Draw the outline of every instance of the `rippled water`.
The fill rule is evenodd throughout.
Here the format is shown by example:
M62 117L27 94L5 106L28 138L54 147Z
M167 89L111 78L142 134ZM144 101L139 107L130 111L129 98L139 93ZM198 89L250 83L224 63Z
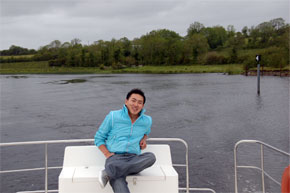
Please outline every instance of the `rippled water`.
M151 137L177 137L186 140L189 146L190 178L190 187L204 187L211 188L219 192L234 192L234 168L233 149L236 142L242 139L258 139L289 152L289 78L271 77L261 77L261 96L256 95L256 77L230 76L219 74L139 75L140 74L120 75L115 75L49 75L1 76L1 143L23 141L93 138L97 128L109 111L121 108L127 93L130 89L137 87L142 88L147 96L146 113L152 116L153 122ZM30 167L43 167L44 159L43 151L44 147L25 146L21 147L1 148L1 170L25 168ZM43 172L28 172L21 174L1 174L1 192L6 193L19 191L44 189L43 184L44 180ZM280 180L284 168L289 162L289 158L284 158L272 151L265 150L265 165L266 171ZM259 192L261 189L259 172L240 169L239 188L242 192ZM240 164L259 164L259 147L244 145L239 150L247 156L239 156ZM49 166L55 166L62 165L63 145L49 145ZM183 145L172 143L173 162L178 163L184 162L184 149ZM60 171L49 171L51 189L57 189L57 177ZM279 187L266 178L266 192L279 192ZM180 185L185 186L184 180L186 176L180 174ZM177 168L181 173L185 170Z

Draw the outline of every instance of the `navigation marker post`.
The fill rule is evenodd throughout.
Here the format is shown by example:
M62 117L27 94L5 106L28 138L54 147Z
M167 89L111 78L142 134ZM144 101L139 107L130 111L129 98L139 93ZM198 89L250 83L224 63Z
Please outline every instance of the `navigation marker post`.
M260 95L260 65L261 55L256 55L257 69L257 94Z

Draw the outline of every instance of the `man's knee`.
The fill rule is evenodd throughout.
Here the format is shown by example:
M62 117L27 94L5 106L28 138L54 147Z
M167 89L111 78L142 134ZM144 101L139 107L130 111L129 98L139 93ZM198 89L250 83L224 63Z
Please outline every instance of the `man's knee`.
M153 165L154 164L156 160L156 156L151 152L148 152L144 153L144 157L145 155L146 157L147 158L149 163L151 164L149 165Z

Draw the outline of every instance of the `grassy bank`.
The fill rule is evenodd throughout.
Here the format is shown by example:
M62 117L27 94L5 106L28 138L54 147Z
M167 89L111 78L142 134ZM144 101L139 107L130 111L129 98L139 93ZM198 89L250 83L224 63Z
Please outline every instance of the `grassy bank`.
M100 70L96 68L92 68L76 67L75 68L69 67L49 67L47 60L42 62L28 62L8 63L4 63L0 64L0 74L76 74L95 73L99 73Z
M115 73L149 73L156 74L161 73L159 74L169 73L167 74L176 73L219 73L238 74L242 74L242 65L206 65L208 66L203 65L185 66L148 66L136 67L117 69L107 68L103 70L98 68L80 67L49 67L47 62L21 62L17 63L0 63L0 74L83 74L96 73L100 74Z
M164 74L183 73L223 73L234 74L238 74L242 73L242 66L240 65L195 65L193 66L146 66L142 67L128 68L116 70L114 70L114 72L119 73L153 73L161 74L166 73Z
M15 55L11 56L0 56L0 59L16 58L31 58L35 55Z

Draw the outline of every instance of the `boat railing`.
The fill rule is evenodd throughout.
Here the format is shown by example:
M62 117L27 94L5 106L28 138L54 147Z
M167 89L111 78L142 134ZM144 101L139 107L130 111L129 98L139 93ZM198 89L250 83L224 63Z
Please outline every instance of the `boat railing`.
M45 179L45 183L44 181L45 188L44 190L30 191L22 191L17 193L43 193L58 192L58 190L49 190L48 187L48 170L59 169L63 168L61 167L63 166L48 166L48 145L52 144L79 143L90 143L94 142L94 139L71 139L69 140L57 140L39 141L17 142L4 143L0 143L0 148L3 147L14 146L35 145L44 145L44 167L38 168L29 168L13 170L2 170L1 169L0 174L11 173L23 172L34 171L43 171L44 169ZM185 164L173 164L173 166L178 167L185 167L186 171L186 187L179 187L180 192L181 191L186 191L186 193L188 193L191 191L205 191L214 193L216 192L212 189L208 188L190 188L189 185L189 166L188 151L188 147L187 142L182 139L178 138L150 138L146 141L153 142L180 142L184 144L185 148Z
M272 181L278 185L282 186L280 185L282 184L264 170L264 147L268 148L283 155L283 156L287 156L290 157L290 153L288 153L277 148L261 141L255 140L240 140L235 144L234 151L234 161L235 189L235 193L238 193L238 168L242 168L253 169L260 171L261 173L262 192L265 193L265 176L266 176ZM243 143L259 144L260 146L260 167L248 165L239 165L237 164L238 146Z

